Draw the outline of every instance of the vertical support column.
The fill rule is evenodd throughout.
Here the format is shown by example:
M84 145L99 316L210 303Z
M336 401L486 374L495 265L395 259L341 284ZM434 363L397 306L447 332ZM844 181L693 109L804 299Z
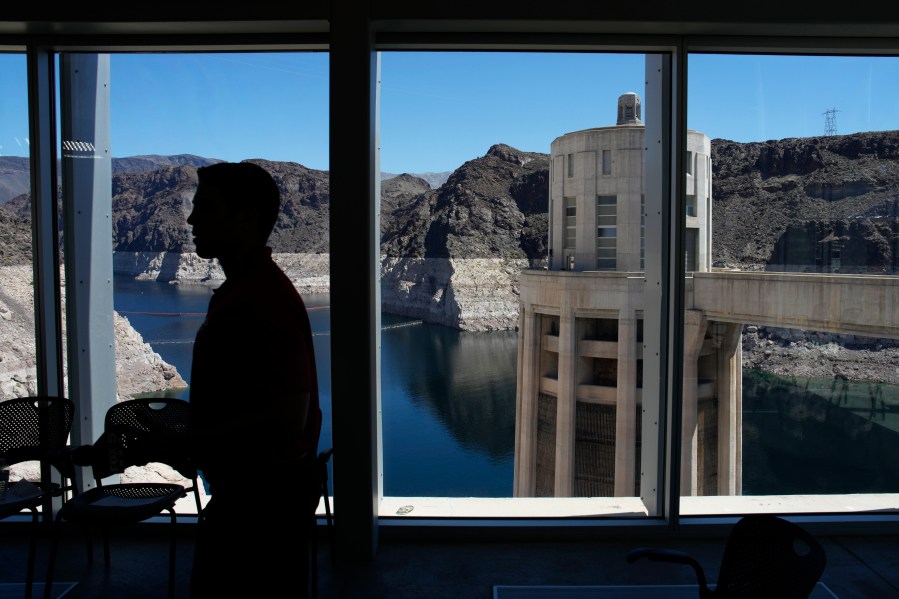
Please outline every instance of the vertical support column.
M380 59L375 51L367 6L345 0L332 0L330 26L330 169L331 200L330 221L330 285L332 354L349 360L332 360L332 434L335 451L333 464L334 508L340 515L335 522L339 559L348 562L371 561L377 551L378 511L382 494L380 428L380 339L379 222L380 198L379 131L378 127Z
M632 309L624 309L620 315L618 325L617 384L615 461L615 480L614 487L616 496L633 496L635 484L636 402L636 367L637 363L636 340L636 319Z
M536 490L536 460L537 396L539 388L540 374L539 368L541 336L539 328L539 319L535 314L533 308L521 302L519 312L519 334L516 407L515 455L513 493L514 497L534 497Z
M93 443L102 431L106 412L116 401L115 354L114 342L111 201L111 162L109 120L109 89L110 61L108 55L84 54L62 54L60 58L64 235L66 290L66 315L69 394L78 407L78 419L73 427L72 440L74 444ZM94 484L89 476L84 476L80 487L85 490Z
M742 323L720 323L721 337L719 348L717 377L718 419L718 495L735 495L739 486L738 481L738 446L742 440L737 428L738 418L742 402L741 393L742 387L738 383L742 376L742 354L741 341Z
M560 317L557 412L555 480L555 497L569 497L573 496L576 423L577 355L577 337L576 320L570 307L563 301Z
M668 411L668 357L671 328L669 304L671 292L669 249L671 188L670 181L672 110L671 102L672 60L669 54L646 54L645 63L646 89L644 96L645 130L644 145L645 233L644 345L643 350L644 383L642 391L641 478L641 497L649 516L668 516L665 491L670 482L667 472L665 448L669 431L666 421Z
M695 310L686 310L684 321L683 376L683 399L682 424L681 496L696 495L698 487L697 459L698 445L697 431L698 415L698 361L708 323L702 312Z

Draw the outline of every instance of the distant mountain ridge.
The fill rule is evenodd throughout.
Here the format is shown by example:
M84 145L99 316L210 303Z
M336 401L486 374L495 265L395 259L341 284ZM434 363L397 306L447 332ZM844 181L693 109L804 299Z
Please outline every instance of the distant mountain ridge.
M797 138L745 144L719 139L711 140L713 261L716 266L758 270L899 274L899 130L815 138ZM497 143L487 153L460 166L435 190L426 179L407 174L388 177L381 183L381 282L385 309L460 328L505 328L517 323L517 287L520 268L544 266L547 253L549 154L525 152ZM193 249L186 221L196 184L196 167L213 160L181 155L177 157L136 157L133 161L120 163L113 176L113 248L117 253L166 254L188 255ZM277 253L328 257L331 202L328 173L288 162L253 160L271 172L282 192L283 208L269 243ZM28 194L0 206L0 261L5 264L30 262ZM839 263L821 262L821 248L829 244L839 252ZM154 277L186 276L175 267L155 272ZM321 270L313 273L319 283L327 281ZM135 269L148 262L134 261Z
M29 158L25 157L7 156L0 156L0 205L9 200L24 193L30 192L30 167Z
M179 154L175 155L142 155L112 159L112 167L113 173L131 173L151 171L166 166L181 166L185 165L199 167L211 165L223 161L219 159L202 157L190 154Z
M446 171L442 172L435 172L415 173L411 175L427 182L432 189L437 189L446 181L453 171ZM399 176L398 174L382 172L381 175L381 180L384 181ZM410 173L403 173L404 175L408 175Z
M717 264L756 270L816 270L824 267L815 262L817 243L828 238L839 242L842 258L839 272L876 272L895 275L899 266L899 246L894 225L886 226L887 221L895 222L899 213L899 130L809 138L792 138L751 143L740 143L718 139L711 140L712 186L713 207L712 222L713 259ZM809 227L818 231L809 237Z
M190 154L178 154L174 155L139 155L112 159L112 173L134 173L151 171L166 166L174 166L185 165L197 167L205 166L224 161L216 158L207 158ZM15 197L30 191L30 165L28 157L0 156L0 205ZM430 172L413 175L425 180L431 188L436 188L443 184L453 171ZM382 173L382 181L400 176L392 173Z

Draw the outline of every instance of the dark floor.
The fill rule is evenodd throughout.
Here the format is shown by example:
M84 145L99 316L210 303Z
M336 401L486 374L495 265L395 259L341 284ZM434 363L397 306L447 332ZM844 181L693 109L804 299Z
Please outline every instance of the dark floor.
M685 566L648 562L627 563L624 556L632 548L648 544L685 550L698 559L714 582L720 561L723 539L697 538L664 541L582 540L577 542L449 540L438 542L410 541L382 533L375 561L353 565L330 566L330 549L325 536L319 546L319 598L364 598L491 599L494 585L558 585L695 584L692 571ZM155 599L166 597L168 545L164 534L139 532L112 538L110 568L103 566L101 546L95 545L95 564L88 566L83 537L65 537L61 543L55 582L78 582L65 599L102 598ZM874 599L899 597L899 535L856 536L817 536L826 550L827 564L822 580L839 599ZM23 527L0 527L0 583L24 582L27 540ZM192 554L190 527L178 531L176 597L186 598ZM48 541L43 537L38 548L38 582L45 576Z

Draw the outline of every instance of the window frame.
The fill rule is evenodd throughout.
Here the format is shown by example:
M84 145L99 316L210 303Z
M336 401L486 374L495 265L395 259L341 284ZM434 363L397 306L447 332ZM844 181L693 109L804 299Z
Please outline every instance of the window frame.
M331 51L332 91L358 91L345 113L364 113L342 123L331 119L332 138L361 124L368 135L352 151L362 159L353 166L330 167L360 181L343 188L361 192L370 209L342 226L351 244L338 255L339 243L332 242L332 265L338 256L336 270L346 263L342 290L362 293L334 307L337 320L364 300L368 308L361 339L366 373L340 391L367 390L362 402L342 399L360 421L354 425L335 417L335 444L341 444L333 482L344 525L338 532L342 545L365 554L375 552L379 528L413 531L437 537L441 531L478 530L493 538L503 530L516 537L528 532L546 538L571 538L600 529L635 531L721 530L740 516L679 518L678 462L660 458L665 484L663 517L628 521L617 519L448 519L412 521L378 516L380 464L378 390L366 385L378 381L378 302L375 267L378 222L377 91L378 66L374 56L378 50L438 50L611 51L664 52L672 56L670 106L672 136L680 141L669 163L672 173L668 180L675 200L663 210L662 260L668 266L663 278L670 291L663 296L669 336L660 348L665 371L658 374L666 391L667 435L659 443L672 449L668 455L679 455L678 421L681 392L677 366L682 364L684 261L671 259L683 253L685 198L681 175L685 175L687 56L693 52L899 56L899 23L810 26L801 22L783 22L776 36L764 36L764 23L721 23L704 26L714 35L692 35L684 22L630 24L631 29L602 21L574 24L550 21L521 25L512 21L486 32L478 20L383 19L336 14L329 23L319 11L308 21L170 23L72 23L51 35L27 36L11 26L0 28L0 46L13 50L28 50L29 90L41 84L32 77L42 77L41 58L58 51L276 51L314 49ZM899 530L899 514L812 514L795 518L817 531L884 532ZM54 162L46 159L47 134L32 138L32 177L49 186ZM29 104L42 131L53 115L46 112L50 99L40 95ZM333 348L358 347L359 334L345 329L335 337ZM45 390L62 386L52 362L47 368ZM36 311L49 323L60 316L47 311L53 301L42 300ZM40 219L34 246L45 248L48 227ZM52 342L52 323L41 338ZM49 269L38 264L43 284ZM350 282L351 276L361 271L363 278Z

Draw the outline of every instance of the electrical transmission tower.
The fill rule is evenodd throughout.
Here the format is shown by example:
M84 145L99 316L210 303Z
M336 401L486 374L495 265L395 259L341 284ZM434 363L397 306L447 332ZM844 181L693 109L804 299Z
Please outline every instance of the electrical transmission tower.
M825 119L825 127L824 136L831 136L836 135L837 131L836 124L836 113L838 110L834 108L824 111Z

